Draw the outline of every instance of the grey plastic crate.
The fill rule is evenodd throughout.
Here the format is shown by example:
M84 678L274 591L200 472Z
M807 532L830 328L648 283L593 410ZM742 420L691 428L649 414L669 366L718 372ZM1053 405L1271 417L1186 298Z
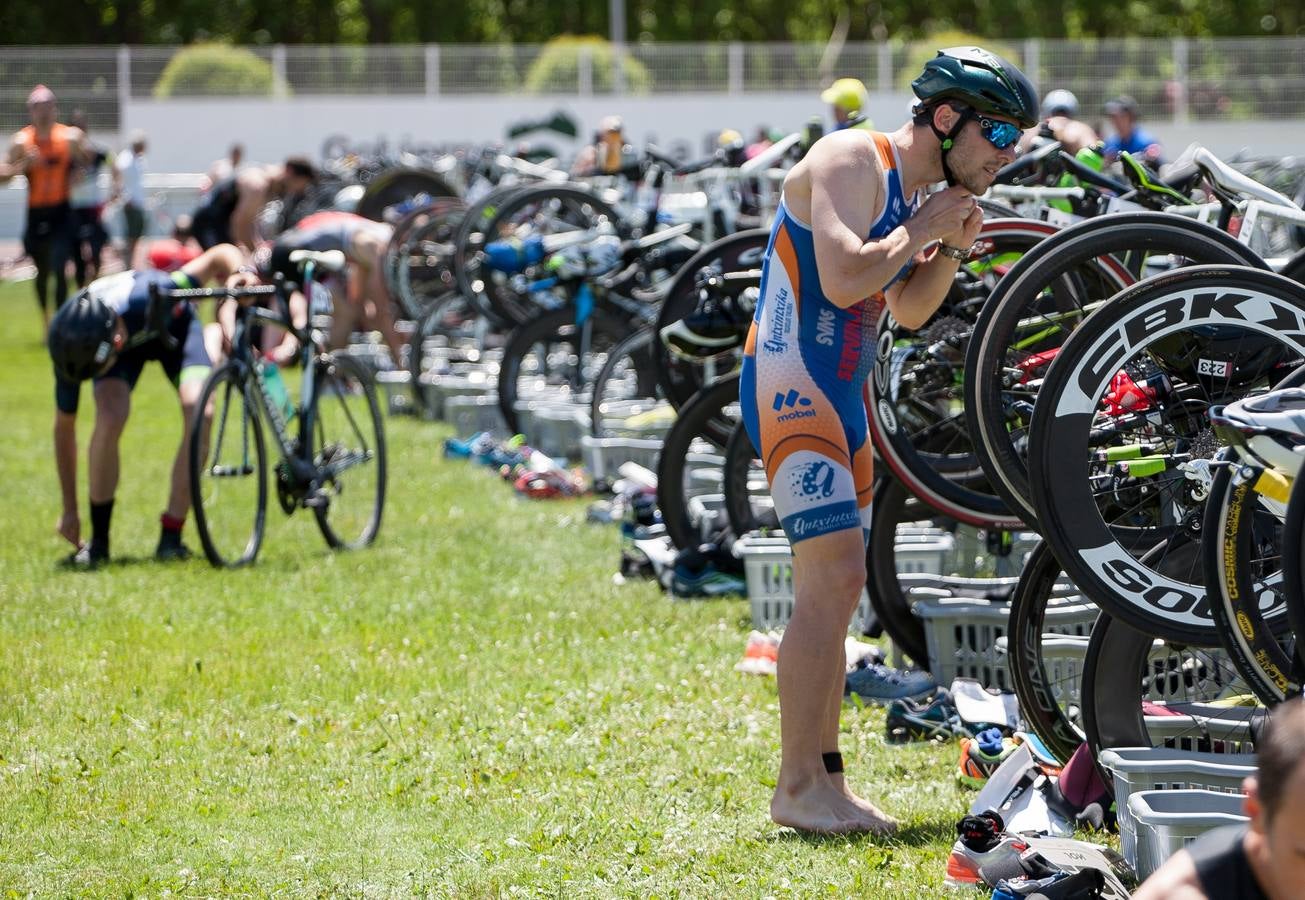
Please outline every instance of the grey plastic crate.
M473 373L469 375L448 374L432 376L423 373L418 382L423 384L429 406L434 417L441 420L445 419L445 402L452 396L488 396L496 394L496 382L482 373Z
M587 408L570 404L543 406L535 409L530 430L524 432L530 445L555 458L579 459L581 455L581 440L590 430L590 416Z
M1100 765L1111 773L1123 855L1130 865L1137 865L1136 825L1127 802L1132 795L1142 791L1199 789L1241 795L1243 780L1257 771L1254 754L1217 754L1148 747L1104 750L1099 759Z
M936 595L935 591L947 591L947 586L938 589L918 588L909 590L913 613L920 618L924 627L930 672L940 684L949 685L956 677L973 678L986 688L1004 691L1014 690L1004 648L1010 613L1010 603L1006 601L987 602L964 597ZM1046 612L1045 625L1048 634L1087 638L1098 613L1097 606L1072 597L1053 599ZM1001 585L1005 580L961 579L938 579L943 584L963 581L973 584Z
M455 432L460 438L466 438L478 433L487 432L497 436L506 436L507 429L498 404L498 397L496 393L484 395L475 395L453 396L444 401L444 419L454 426Z
M375 376L378 389L381 396L378 398L387 410L389 415L415 415L416 409L412 393L410 372L403 370L379 371Z
M1245 823L1249 820L1242 810L1243 798L1238 795L1206 790L1161 790L1135 792L1128 798L1129 813L1136 824L1136 862L1134 866L1139 879L1145 879L1157 869L1171 856L1208 831L1222 826Z
M744 562L745 576L754 629L762 631L783 628L792 616L794 605L792 553L787 538L748 534L736 542L735 549ZM873 615L868 595L864 588L850 628L857 634L864 632Z
M596 480L612 481L619 477L618 470L623 463L633 462L655 473L662 444L660 439L617 437L596 438L585 434L581 439L582 456L591 476Z

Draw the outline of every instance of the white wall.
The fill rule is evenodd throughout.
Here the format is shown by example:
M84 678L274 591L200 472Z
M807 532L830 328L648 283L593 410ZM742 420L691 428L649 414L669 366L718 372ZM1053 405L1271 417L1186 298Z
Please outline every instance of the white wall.
M705 138L725 128L736 128L749 138L758 124L798 131L811 116L823 116L827 111L812 92L764 94L691 94L639 97L507 96L497 95L426 98L416 97L294 97L282 100L244 99L133 100L124 110L124 129L143 129L150 135L149 166L153 172L201 172L234 141L244 142L249 158L273 162L296 152L317 158L327 137L342 133L359 142L450 144L502 141L508 124L523 119L541 119L562 108L580 123L582 139L593 131L602 117L616 112L624 117L629 135L638 144L653 139L665 147L684 140L696 156ZM1305 148L1305 120L1178 124L1156 121L1146 123L1173 155L1195 140L1218 154L1227 156L1245 147L1257 155L1289 156ZM904 94L873 94L868 114L879 128L895 128L905 120L912 96ZM564 137L541 133L536 137L566 151L574 147Z
M587 138L606 114L621 114L636 145L654 137L661 146L688 140L696 154L705 136L733 127L749 138L758 124L797 130L812 116L824 115L826 109L812 92L765 94L694 94L621 98L557 96L506 97L501 95L425 98L294 97L286 99L188 100L133 100L124 110L124 130L143 129L150 135L149 166L155 172L202 171L234 141L244 142L249 158L274 162L294 152L317 157L327 136L344 133L363 143L383 138L392 146L401 141L442 144L503 141L507 124L524 119L543 119L562 108L581 124L581 138ZM869 114L881 126L895 126L906 119L908 95L886 95L873 98ZM567 150L574 145L561 137L541 132L536 138Z

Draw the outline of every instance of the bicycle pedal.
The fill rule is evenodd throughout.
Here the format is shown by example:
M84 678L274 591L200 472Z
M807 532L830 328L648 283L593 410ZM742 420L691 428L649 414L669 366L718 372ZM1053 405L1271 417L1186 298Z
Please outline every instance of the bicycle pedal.
M306 495L300 502L300 505L305 508L328 508L330 501L329 496L321 492L317 492Z

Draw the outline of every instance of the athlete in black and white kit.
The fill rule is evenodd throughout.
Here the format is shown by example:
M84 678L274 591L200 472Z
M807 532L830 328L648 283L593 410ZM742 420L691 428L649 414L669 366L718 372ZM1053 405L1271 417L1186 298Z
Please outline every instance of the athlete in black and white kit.
M183 433L171 476L171 488L156 555L159 559L183 559L191 555L181 540L181 530L189 509L188 424L193 418L210 363L201 323L188 303L172 306L165 328L177 342L176 348L167 347L149 316L151 286L191 288L228 280L241 266L244 258L236 247L225 243L207 251L176 272L128 271L98 279L67 301L51 320L48 343L55 373L55 456L62 497L62 513L56 531L77 549L68 562L79 567L93 567L109 560L109 531L119 473L119 442L129 414L131 393L147 362L157 360L176 389L181 405ZM91 526L90 542L83 544L77 496L77 454L76 421L82 380L92 380L96 415L88 452L88 478Z

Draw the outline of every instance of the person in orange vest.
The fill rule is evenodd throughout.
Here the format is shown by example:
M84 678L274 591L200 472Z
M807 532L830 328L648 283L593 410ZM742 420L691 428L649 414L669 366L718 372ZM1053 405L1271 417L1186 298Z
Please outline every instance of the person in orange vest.
M50 317L49 280L53 275L55 286L55 307L61 305L67 296L67 269L74 233L70 202L73 168L87 164L94 153L84 132L80 129L57 123L56 96L47 86L37 85L26 100L31 124L15 134L0 164L0 185L19 175L24 175L28 183L28 205L26 226L23 237L24 249L37 267L36 290L43 321L43 335Z

